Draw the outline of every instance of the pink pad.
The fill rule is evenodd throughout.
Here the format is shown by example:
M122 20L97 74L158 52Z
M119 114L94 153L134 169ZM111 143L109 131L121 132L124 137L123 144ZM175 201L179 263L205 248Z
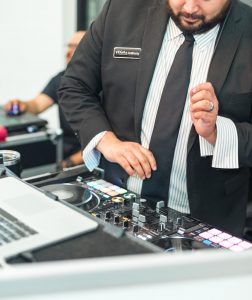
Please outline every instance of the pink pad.
M4 142L5 141L8 134L8 133L6 128L0 125L0 142Z

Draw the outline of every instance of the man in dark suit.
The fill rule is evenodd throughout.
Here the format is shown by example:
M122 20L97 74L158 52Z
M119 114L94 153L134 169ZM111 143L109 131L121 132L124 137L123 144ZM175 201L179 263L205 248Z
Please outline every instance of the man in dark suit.
M243 231L248 193L249 169L252 165L252 127L251 123L252 95L252 31L251 27L252 9L236 0L111 0L106 3L101 14L91 27L87 35L78 48L62 80L60 91L61 103L67 118L80 140L84 151L84 159L87 166L91 169L99 164L105 169L106 179L141 193L144 197L156 200L165 200L168 206L193 216L237 235L241 235ZM167 128L164 121L162 133L171 126L172 115L167 118L169 109L165 110L162 118L158 109L161 105L166 84L166 78L170 72L179 48L186 39L186 35L193 36L193 49L190 79L186 97L178 124L175 147L172 151L170 164L164 166L151 141L162 132L154 131L160 119L167 120ZM161 150L170 151L167 142L161 140L157 144ZM156 175L160 178L159 184L148 185ZM160 196L159 190L166 190L166 197ZM181 75L185 72L182 66ZM177 76L177 84L181 80ZM166 169L171 170L166 175Z

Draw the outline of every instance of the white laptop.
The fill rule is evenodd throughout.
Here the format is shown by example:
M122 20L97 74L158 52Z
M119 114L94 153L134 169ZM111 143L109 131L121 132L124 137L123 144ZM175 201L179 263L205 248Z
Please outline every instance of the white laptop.
M24 251L33 250L52 243L81 234L95 230L98 226L97 222L88 217L83 215L61 203L50 198L35 188L14 177L0 178L0 260L4 261L5 258L15 255Z

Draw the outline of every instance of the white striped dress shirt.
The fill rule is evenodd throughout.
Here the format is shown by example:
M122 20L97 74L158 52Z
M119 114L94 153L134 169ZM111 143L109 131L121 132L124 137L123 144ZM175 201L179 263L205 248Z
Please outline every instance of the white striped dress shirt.
M205 34L194 35L195 40L193 52L193 60L190 81L182 118L175 150L170 180L168 206L179 211L186 213L190 213L187 193L186 178L186 166L187 146L189 135L192 125L190 110L190 100L189 91L198 84L206 82L209 67L214 51L215 43L219 28L219 24ZM142 120L141 135L141 142L143 147L149 148L150 141L154 126L159 104L166 79L174 59L176 52L184 40L184 36L180 30L170 18L163 41L147 97ZM204 138L200 137L200 146L201 156L206 156L213 155L212 167L219 168L238 168L238 140L236 128L233 122L229 119L218 116L216 125L217 127L217 138L215 146L207 142ZM84 150L83 155L86 166L91 170L99 165L100 153L95 148L97 144L106 132L102 132L93 138ZM137 176L128 178L128 189L140 194L142 186L142 180Z

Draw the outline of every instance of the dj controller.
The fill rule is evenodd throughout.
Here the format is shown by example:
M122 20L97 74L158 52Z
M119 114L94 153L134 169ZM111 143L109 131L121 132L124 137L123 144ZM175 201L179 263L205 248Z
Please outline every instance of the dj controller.
M175 252L184 250L209 249L213 249L220 248L232 251L239 252L252 248L252 243L243 239L239 238L194 218L190 216L166 207L164 201L154 202L142 198L137 194L129 191L106 181L102 177L90 172L83 172L82 175L70 176L61 176L42 180L33 183L46 192L52 194L61 201L65 202L81 211L84 210L102 222L109 223L116 227L123 229L126 234L132 235L138 238L161 248L166 252Z

